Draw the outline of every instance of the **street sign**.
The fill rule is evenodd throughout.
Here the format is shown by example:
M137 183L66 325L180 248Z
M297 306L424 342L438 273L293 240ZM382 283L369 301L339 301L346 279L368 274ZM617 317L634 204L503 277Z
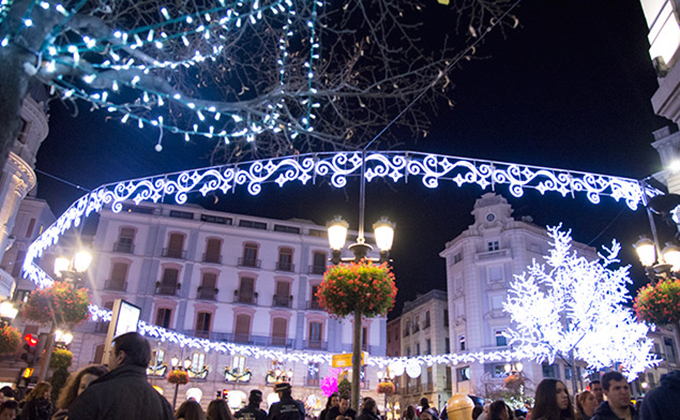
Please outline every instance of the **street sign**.
M352 359L353 353L345 353L343 354L336 354L332 356L332 368L341 368L352 367ZM361 366L365 365L368 357L368 352L361 352Z

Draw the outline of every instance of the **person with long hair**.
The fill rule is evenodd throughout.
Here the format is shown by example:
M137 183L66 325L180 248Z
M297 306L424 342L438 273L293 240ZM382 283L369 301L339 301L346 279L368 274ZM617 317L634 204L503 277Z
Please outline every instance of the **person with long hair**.
M576 400L576 416L577 420L590 420L594 413L598 405L597 401L595 397L591 392L587 391L583 391L577 395Z
M189 399L180 405L175 414L175 418L178 420L206 420L205 415L200 405L194 399Z
M51 385L46 382L39 382L28 394L25 398L21 416L21 420L50 420L52 413L52 403L50 399Z
M90 365L69 376L65 386L61 389L57 404L58 411L53 415L52 420L64 420L68 415L68 409L76 398L79 395L89 386L91 382L108 373L108 369L104 366L98 365Z
M497 400L490 405L489 413L487 419L490 420L510 420L509 414L510 410L506 403L502 400Z
M566 387L564 383L556 379L547 378L541 381L536 389L535 398L535 402L531 416L531 420L570 420L574 418L574 409Z
M339 406L339 395L336 391L329 396L324 410L322 410L318 418L318 420L327 420L327 418L328 414L333 407L335 407Z
M409 405L405 411L405 415L401 418L404 420L415 420L417 417L415 408L413 405Z
M212 400L209 404L206 413L206 420L235 420L228 405L224 399L218 398L219 399Z

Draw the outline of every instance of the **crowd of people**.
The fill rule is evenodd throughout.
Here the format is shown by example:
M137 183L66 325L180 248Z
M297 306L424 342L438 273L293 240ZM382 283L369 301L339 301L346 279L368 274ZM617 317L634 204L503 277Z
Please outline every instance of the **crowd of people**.
M62 389L54 407L51 398L51 384L40 381L21 401L11 387L0 388L0 420L150 420L307 420L307 416L302 402L293 398L291 385L284 382L275 385L280 401L272 404L268 413L261 408L262 392L256 389L250 392L247 406L233 414L224 398L218 398L210 402L205 412L197 401L191 399L184 401L174 413L167 400L150 385L146 376L146 369L150 362L151 352L149 342L137 332L120 335L114 340L113 359L109 367L96 365L88 366L71 375ZM513 410L502 400L490 402L483 406L475 406L470 414L449 418L445 407L441 412L430 406L426 398L421 399L419 407L407 406L403 411L402 420L680 420L680 371L674 371L661 377L661 386L649 392L640 405L632 406L629 382L618 372L608 372L598 381L591 382L588 390L577 394L573 400L564 383L556 379L543 379L536 388L534 406L526 406L527 411ZM331 394L317 420L382 420L376 402L370 397L362 399L359 414L351 408L349 397Z

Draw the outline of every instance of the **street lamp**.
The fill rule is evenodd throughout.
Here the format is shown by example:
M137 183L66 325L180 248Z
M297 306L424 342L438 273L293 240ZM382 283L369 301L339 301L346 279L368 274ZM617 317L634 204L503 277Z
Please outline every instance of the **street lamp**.
M661 249L653 213L660 215L665 222L670 225L674 225L673 214L674 209L680 205L680 195L676 194L666 194L662 195L658 195L645 202L653 240L643 236L633 245L635 249L641 264L645 267L647 275L651 281L655 281L660 278L668 278L672 272L680 271L680 248L673 244L667 242L664 250Z
M345 246L349 224L339 216L335 216L333 220L328 222L327 226L329 245L332 251L331 263L335 264L353 261L357 262L363 259L369 259L373 261L385 262L389 260L389 255L393 242L395 224L391 222L384 216L378 221L373 226L376 244L380 252L380 259L367 258L367 254L374 248L365 241L361 220L359 234L355 243L350 245L348 248L354 254L354 258L341 258L342 250Z
M3 301L5 302L0 303L0 325L4 327L10 324L16 317L18 313L18 309L14 308L11 302L7 301Z
M179 362L181 360L176 356L171 357L171 365L174 370L178 370L189 371L191 367L192 363L191 359L187 358L182 362L181 366ZM173 410L175 409L178 392L179 383L175 383L175 387L173 401Z
M516 374L521 376L523 369L523 364L520 362L509 362L504 365L504 369L507 374L512 374L512 375Z
M59 348L66 348L72 342L73 338L73 334L67 331L57 330L54 335L55 346Z

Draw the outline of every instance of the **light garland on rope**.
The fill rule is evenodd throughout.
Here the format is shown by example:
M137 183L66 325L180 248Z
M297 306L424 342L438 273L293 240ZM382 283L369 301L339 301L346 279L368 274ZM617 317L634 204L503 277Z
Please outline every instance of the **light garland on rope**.
M20 31L33 27L32 12L34 8L55 12L62 16L62 21L48 38L38 53L39 65L25 63L26 69L51 87L52 93L60 92L64 98L76 98L90 102L93 106L120 115L121 124L135 119L140 129L151 126L163 130L182 135L188 142L192 137L221 138L228 144L233 139L245 139L251 143L257 135L267 132L280 133L285 131L293 140L301 132L313 130L309 122L316 117L311 110L321 106L311 98L316 91L312 87L314 61L319 58L319 45L317 25L317 8L324 4L320 1L315 1L304 29L310 33L310 37L301 36L309 42L310 58L305 62L308 78L308 90L301 124L281 118L285 95L281 95L275 104L266 105L260 112L244 115L240 112L224 108L224 104L187 97L170 86L159 85L155 79L151 85L147 79L154 78L154 70L186 68L211 60L223 53L227 32L242 28L244 24L256 25L267 13L272 16L281 15L283 22L277 62L281 89L285 88L285 78L289 40L294 34L292 17L297 16L292 0L273 0L263 5L260 0L241 0L227 4L226 0L218 0L219 6L176 17L165 6L158 9L162 19L157 23L129 30L110 29L108 35L94 36L71 30L79 38L79 42L58 43L66 36L61 31L66 23L75 17L86 1L68 10L62 4L41 0L32 2L23 19L24 24ZM181 42L186 48L191 45L190 37L199 37L206 46L203 51L195 50L192 56L177 60L162 60L154 58L155 51L161 52L171 42ZM184 128L168 121L168 107L175 103L192 115ZM95 53L104 57L102 62L92 63L82 58L89 53ZM0 47L5 47L15 38L19 38L20 32L0 39ZM126 94L135 92L136 100L123 100L121 96L123 88ZM1 0L5 11L12 0ZM160 140L156 150L161 151Z
M256 195L261 192L262 184L275 182L280 188L290 182L299 182L305 185L319 177L328 178L333 187L342 188L347 184L347 177L361 175L362 152L336 152L302 155L199 169L103 185L75 202L29 246L22 269L23 274L41 288L51 284L54 280L34 262L69 229L78 226L93 212L99 212L108 204L113 212L121 212L124 202L131 200L138 204L144 201L158 202L164 197L173 197L177 204L185 204L189 193L196 192L205 195L216 190L226 194L239 186L245 186L250 194ZM522 197L525 188L538 190L541 194L557 192L564 197L583 192L593 204L599 204L601 196L609 196L618 201L624 200L630 209L635 210L642 202L643 193L653 196L661 192L648 186L643 192L641 185L635 180L598 174L462 158L413 152L366 153L366 178L369 182L376 178L389 179L396 183L409 177L421 177L423 185L428 188L437 188L442 180L458 185L475 184L484 189L507 184L514 197ZM184 347L199 348L207 352L215 352L286 361L312 363L330 363L331 354L306 352L287 352L254 346L246 346L188 336L139 320L139 331L147 336ZM523 349L492 352L479 352L394 358L371 357L368 365L382 367L392 365L391 370L418 365L480 363L534 358L535 351ZM110 320L112 311L91 305L89 309L93 320Z

